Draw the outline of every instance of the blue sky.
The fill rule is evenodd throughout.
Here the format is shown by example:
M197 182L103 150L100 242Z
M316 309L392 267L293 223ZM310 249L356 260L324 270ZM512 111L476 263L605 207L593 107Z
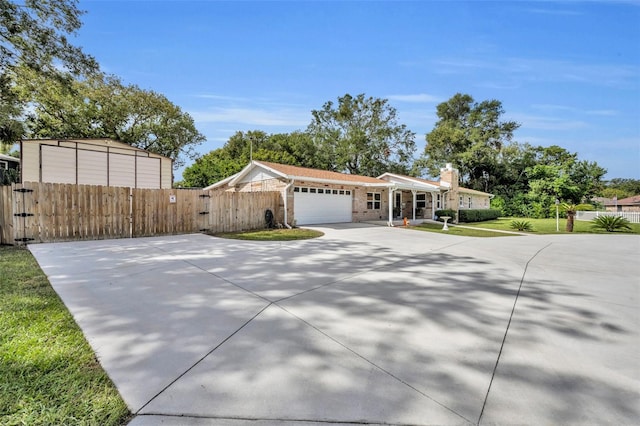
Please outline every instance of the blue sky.
M124 82L162 93L194 118L197 127L209 139L197 149L203 154L220 147L238 130L261 130L271 133L304 130L311 121L311 111L346 93L385 98L398 111L399 121L415 132L419 155L424 150L425 136L436 123L436 106L458 92L471 94L475 100L498 99L503 103L506 118L522 123L514 139L536 145L559 145L608 169L607 177L640 178L640 1L573 2L421 1L289 1L152 1L80 0L84 24L74 41L97 59L104 71L120 76Z

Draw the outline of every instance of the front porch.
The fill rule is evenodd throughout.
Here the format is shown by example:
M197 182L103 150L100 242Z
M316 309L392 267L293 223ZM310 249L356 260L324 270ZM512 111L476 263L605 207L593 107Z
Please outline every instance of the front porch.
M418 221L435 219L435 211L440 209L442 202L440 192L419 190L415 189L393 188L389 190L389 208L387 225L394 226L396 222L403 223L404 218L413 222Z

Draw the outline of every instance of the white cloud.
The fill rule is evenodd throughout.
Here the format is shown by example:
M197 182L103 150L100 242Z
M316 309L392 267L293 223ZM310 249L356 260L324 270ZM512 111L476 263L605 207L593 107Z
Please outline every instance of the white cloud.
M394 101L412 103L428 103L441 102L441 98L436 96L423 93L417 94L410 94L398 95L400 94L386 96L387 99Z
M534 109L550 112L565 111L575 111L575 108L570 106L553 104L534 104L530 106Z
M533 8L535 9L530 9L526 10L530 13L548 15L552 15L571 16L582 15L582 13L578 11L573 10L559 9L551 9Z
M248 98L239 97L223 95L213 94L208 94L202 93L204 94L198 94L194 95L195 97L205 99L210 99L223 101L240 102L247 102L251 100Z
M586 111L586 114L590 115L603 116L616 116L618 115L618 111L614 110L589 110L591 111Z
M542 111L549 113L559 113L566 112L576 114L584 114L594 116L616 116L620 113L618 111L610 109L594 110L586 110L579 108L564 105L544 104L534 104L530 106L534 109Z
M615 87L632 87L636 85L637 76L640 72L640 68L634 65L618 64L592 64L550 59L535 59L512 57L511 58L475 59L471 58L463 59L444 58L433 62L436 67L434 71L441 74L465 74L482 70L489 71L497 78L506 79L515 83L507 84L508 87L517 86L525 82L539 82L543 81L585 83ZM488 82L483 84L490 86L496 83Z
M558 131L579 129L588 127L588 123L578 120L570 120L561 118L541 116L536 115L513 113L515 114L509 114L508 119L510 120L514 120L522 125L521 129L552 130Z
M190 114L196 122L209 123L234 123L259 126L290 126L295 127L306 126L310 121L310 116L307 111L284 109L274 109L227 107L215 107L209 109L191 112Z

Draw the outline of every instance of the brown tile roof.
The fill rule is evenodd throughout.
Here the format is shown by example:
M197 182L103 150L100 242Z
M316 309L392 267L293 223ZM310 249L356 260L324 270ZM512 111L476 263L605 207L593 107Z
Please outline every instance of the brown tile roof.
M311 180L331 180L343 182L347 182L372 184L389 184L386 181L371 177L348 174L316 169L307 168L263 161L253 161L257 164L259 164L276 171L289 177L307 178Z
M614 200L611 200L608 202L604 204L608 206L621 205L636 205L640 204L640 195L636 195L634 196L625 198L617 200L617 204Z

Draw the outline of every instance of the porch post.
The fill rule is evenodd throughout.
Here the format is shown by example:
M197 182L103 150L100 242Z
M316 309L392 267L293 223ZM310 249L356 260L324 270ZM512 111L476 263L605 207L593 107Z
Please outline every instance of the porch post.
M388 226L393 226L393 196L394 190L391 188L389 188L388 205Z
M416 205L417 201L416 198L417 190L411 190L413 198L412 203L412 208L413 216L412 220L415 221L416 219Z
M431 192L432 201L431 218L429 218L433 220L435 216L436 197L435 193Z

